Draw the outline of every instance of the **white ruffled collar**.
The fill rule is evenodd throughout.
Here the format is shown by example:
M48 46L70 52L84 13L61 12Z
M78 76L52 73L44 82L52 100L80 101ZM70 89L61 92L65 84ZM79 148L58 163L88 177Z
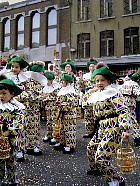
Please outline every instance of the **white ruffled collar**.
M25 106L14 98L9 101L10 102L4 103L0 102L0 109L4 110L2 111L7 111L11 112L15 110L20 110L25 109Z
M91 95L87 101L87 104L90 104L95 103L99 101L104 101L104 100L113 96L117 94L118 92L119 94L119 90L116 88L115 87L115 86L110 85L106 87L103 91L99 91L95 92Z
M9 80L10 79L13 80L15 84L22 84L20 83L25 82L29 80L30 79L32 79L38 82L43 86L44 86L46 85L48 81L46 77L43 75L37 72L29 71L21 71L18 75L14 75L13 72L8 72L5 74Z
M15 84L21 84L21 83L26 81L30 78L25 74L26 73L22 71L17 75L13 74L13 72L10 72L6 73L7 78L13 80Z
M54 81L53 81L52 85L48 86L47 84L43 89L43 93L51 93L55 90L59 88L60 88L60 84Z
M70 93L74 93L75 94L76 93L74 88L73 85L68 84L66 87L62 87L58 93L58 96L65 95Z
M123 85L121 86L138 86L138 83L130 79L130 80L125 81Z

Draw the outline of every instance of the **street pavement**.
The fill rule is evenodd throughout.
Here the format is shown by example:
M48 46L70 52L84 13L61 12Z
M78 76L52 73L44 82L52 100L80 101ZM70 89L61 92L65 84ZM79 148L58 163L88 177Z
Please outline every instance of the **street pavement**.
M42 143L42 138L44 134L44 124L41 125L41 144L40 146L44 154L40 156L26 156L26 160L21 163L17 163L17 178L19 182L18 186L105 186L103 178L100 176L90 176L86 174L88 168L88 163L86 155L86 147L90 139L85 139L81 136L85 133L84 122L85 121L81 120L77 122L77 145L74 153L70 155L61 153L63 151L55 151L52 146L47 143ZM126 180L128 186L140 186L140 147L133 147L137 157L137 164L135 172L132 174L125 176Z

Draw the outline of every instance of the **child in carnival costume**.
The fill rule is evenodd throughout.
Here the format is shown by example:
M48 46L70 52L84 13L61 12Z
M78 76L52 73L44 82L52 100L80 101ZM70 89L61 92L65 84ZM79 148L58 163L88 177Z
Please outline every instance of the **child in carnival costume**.
M140 87L138 83L138 82L140 78L140 72L138 72L128 75L127 80L122 84L124 85L121 85L119 89L124 96L126 100L129 111L129 115L131 116L133 122L132 125L132 135L134 139L135 144L138 146L140 146L140 127L136 119L136 104L137 100L140 95Z
M86 66L89 71L89 72L83 75L83 80L85 83L85 93L82 100L82 105L84 112L85 129L86 133L83 136L83 138L92 138L94 131L94 125L93 118L92 107L88 105L89 106L85 105L85 104L87 100L92 93L96 91L95 85L91 80L91 75L95 68L98 62L93 58L91 58L87 63L87 65Z
M6 76L14 81L23 91L21 95L17 98L22 102L23 102L26 107L26 115L25 119L26 127L26 150L27 154L36 155L41 155L42 153L40 149L39 148L39 139L40 119L40 95L42 92L43 87L47 82L47 80L45 76L37 72L24 70L29 66L29 65L26 60L24 60L21 56L15 55L17 56L12 56L9 60L8 65L7 63L7 68L11 70L6 73Z
M96 59L92 58L87 62L87 65L86 66L89 71L90 72L85 73L83 76L83 80L84 80L86 84L86 88L85 89L86 91L92 87L91 76L92 72L93 72L97 64L98 63Z
M75 86L76 81L76 77L74 73L76 70L76 66L72 60L68 59L65 59L67 60L63 62L60 66L63 71L62 70L62 74L65 73L72 75L72 76L74 80L73 82Z
M76 106L78 99L77 100L77 95L72 83L73 81L73 77L70 75L66 73L65 73L60 76L61 81L61 85L62 87L59 92L58 90L57 99L57 103L56 103L58 107L58 117L57 121L59 121L59 130L60 134L59 139L55 137L57 137L57 132L54 130L57 129L57 123L55 127L54 125L53 135L57 142L54 146L54 149L57 150L63 150L64 155L65 154L68 154L73 153L76 146L76 110L74 109Z
M54 73L50 72L46 72L44 75L47 79L48 80L47 85L43 88L42 101L42 109L45 108L45 111L46 123L47 121L46 126L45 137L43 139L44 142L50 142L51 144L55 144L55 138L54 140L52 135L53 131L53 126L57 111L56 106L56 101L57 93L60 88L60 84L54 80L55 78L55 77Z
M77 85L77 82L76 75L74 74L76 70L76 66L74 62L75 61L73 61L69 59L65 59L67 60L63 62L60 66L63 71L62 74L65 73L70 74L73 78L73 83L72 83L77 93L78 93ZM77 103L77 107L75 107L75 109L77 113L76 116L77 114L77 120L79 120L81 116L81 108L79 104ZM79 98L79 102L80 104L80 95L78 94L77 95Z
M95 67L97 64L98 63L97 60L93 59L95 58L90 58L89 61L88 61L86 66L89 71L88 73L87 71L87 73L83 75L83 79L85 80L89 80L90 82L91 78L91 75L93 71L95 68Z
M84 116L85 128L86 132L83 136L83 138L92 138L95 130L94 121L93 110L92 105L87 105L86 103L88 99L92 94L93 93L97 91L98 90L96 86L95 85L87 91L84 95L82 99L82 107L84 111Z
M16 114L14 118L13 116L14 129L15 128L17 133L16 140L17 149L16 156L16 160L19 162L24 161L25 144L26 139L25 138L25 122L24 124L25 116L25 106L24 109L23 108L22 112ZM2 75L1 76L2 78ZM6 77L5 78L6 80Z
M129 129L131 124L128 116L128 112L127 105L124 98L120 92L112 85L116 79L114 74L110 71L108 67L104 66L97 66L93 72L90 80L94 80L98 90L91 95L87 100L87 104L92 105L93 109L94 120L96 127L95 134L89 143L87 147L87 155L89 163L90 168L87 172L87 174L94 175L100 175L102 174L105 178L105 180L109 186L113 186L115 184L121 186L126 186L125 182L123 178L117 170L112 166L111 161L113 153L115 153L117 149L120 145L122 140L128 138L129 134Z
M77 94L78 92L79 98L79 103L77 111L77 116L78 118L76 119L80 120L84 118L84 107L83 109L82 104L83 98L85 94L85 81L81 78L82 79L78 79L76 82L76 86L75 87Z
M1 75L0 80L0 184L4 183L12 186L17 185L15 175L15 152L19 152L16 154L17 158L19 154L19 160L23 160L24 156L22 152L24 147L24 142L25 138L21 139L21 137L26 137L20 135L20 138L18 135L21 133L18 131L23 131L22 129L24 126L24 122L23 124L24 118L24 114L25 106L21 103L17 101L14 97L20 94L21 94L22 90L11 80L4 78L3 79Z
M27 68L28 71L30 72L30 71L34 72L38 74L38 73L44 75L45 69L45 62L43 61L32 61L34 62L30 62L28 67ZM44 111L42 108L42 103L40 99L40 118L42 122L44 119L44 115L43 111Z

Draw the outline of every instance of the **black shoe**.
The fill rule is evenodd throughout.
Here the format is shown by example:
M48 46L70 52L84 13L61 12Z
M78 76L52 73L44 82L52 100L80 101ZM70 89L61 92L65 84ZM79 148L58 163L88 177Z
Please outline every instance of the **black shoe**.
M34 154L33 152L33 155L38 156L42 155L42 151L37 147L36 146L33 150Z
M23 157L21 158L16 158L16 162L24 162L25 160L25 158Z
M37 156L41 156L42 155L42 151L38 151L40 152L34 152L34 154L32 155Z
M70 148L70 150L69 151L65 150L65 149L64 147L63 154L72 154L74 152L74 148Z
M126 185L125 181L123 181L119 183L119 186L126 186Z
M57 143L55 142L50 141L49 144L50 145L55 145Z
M43 140L44 143L49 142L50 142L52 138L48 137L44 137Z
M20 183L17 181L10 181L8 185L9 186L16 186Z
M54 144L53 148L54 150L61 151L64 149L64 146L60 144L61 145L55 146Z
M9 183L8 186L15 186L19 185L15 182L11 183Z
M92 138L93 136L93 134L87 134L83 135L83 138Z
M32 149L27 149L26 154L30 155L34 155L34 150Z
M101 171L100 171L97 169L90 169L88 170L87 171L87 175L91 175L100 176L102 175Z
M49 143L49 145L55 145L56 144L56 140L53 138L52 138Z
M136 146L140 146L140 138L136 138L135 137L134 142Z

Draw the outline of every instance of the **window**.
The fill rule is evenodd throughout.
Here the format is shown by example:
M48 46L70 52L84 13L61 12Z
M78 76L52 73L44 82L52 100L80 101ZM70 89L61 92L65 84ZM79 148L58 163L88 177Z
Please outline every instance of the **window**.
M17 19L17 49L20 50L24 48L24 17L23 16L19 16Z
M40 14L37 12L33 12L32 17L32 39L31 46L32 48L36 48L39 47L39 43L40 39L39 41L40 37Z
M138 54L140 52L139 47L139 28L137 27L130 27L132 28L128 28L124 30L124 51L125 55L132 54Z
M80 58L89 58L90 56L90 34L88 33L82 33L78 35L77 38L77 52L78 50L77 57Z
M47 24L48 28L48 37L47 41L48 41L47 45L49 46L50 45L55 45L57 42L57 13L55 9L50 9L48 12L48 26Z
M111 17L113 15L112 4L112 0L100 0L100 16L101 18L106 17Z
M108 31L104 31L100 32L100 54L101 58L103 56L114 56L114 31L110 30L106 30Z
M4 35L2 36L4 36L3 39L3 51L9 51L10 47L10 21L7 17L5 20L4 18L3 25L3 31Z
M124 0L124 14L127 14L134 13L138 12L138 0Z
M78 9L78 18L79 22L81 20L88 20L90 17L90 0L78 0L78 7L77 5Z

